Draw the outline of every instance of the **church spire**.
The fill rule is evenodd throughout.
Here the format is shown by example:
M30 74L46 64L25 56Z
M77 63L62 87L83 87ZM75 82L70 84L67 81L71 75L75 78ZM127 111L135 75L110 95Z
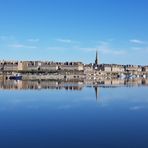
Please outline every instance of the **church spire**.
M95 65L98 65L98 51L96 49L96 54Z

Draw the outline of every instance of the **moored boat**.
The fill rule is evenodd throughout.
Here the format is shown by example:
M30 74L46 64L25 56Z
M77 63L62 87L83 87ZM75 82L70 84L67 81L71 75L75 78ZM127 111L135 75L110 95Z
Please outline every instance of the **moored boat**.
M18 74L14 75L13 75L8 78L11 80L22 80L22 75Z

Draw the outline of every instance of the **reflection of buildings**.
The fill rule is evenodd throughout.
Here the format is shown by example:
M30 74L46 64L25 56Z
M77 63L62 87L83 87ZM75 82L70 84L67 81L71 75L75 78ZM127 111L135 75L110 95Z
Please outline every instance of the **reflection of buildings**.
M85 83L85 85L91 85L96 86L97 84L100 88L100 86L103 87L107 87L122 86L131 86L129 85L133 86L148 85L148 79L134 78L136 79L102 79L96 82L96 80L92 81L94 80L88 80L84 81Z
M0 90L6 90L4 89L13 90L26 90L30 89L33 90L46 89L50 89L63 90L61 89L68 91L78 91L82 90L86 86L94 89L95 93L95 97L97 102L100 102L99 97L99 91L100 87L105 88L113 88L125 86L128 87L144 85L147 85L148 87L148 79L131 79L127 80L115 79L108 79L97 81L99 82L89 81L77 82L71 81L73 82L67 81L18 81L8 80L2 79L4 80L0 80Z
M106 87L123 86L133 86L148 85L148 79L123 79L104 79L106 80L101 80L97 82L91 81L84 81L80 82L76 81L77 82L73 81L72 82L70 81L22 81L4 80L0 80L0 89L57 89L74 90L81 90L86 86L93 86L95 90L96 94L96 98L97 98L99 93L98 91L98 87Z
M10 80L6 80L4 81L0 81L0 89L8 89L15 90L19 89L17 90L24 89L58 89L73 90L73 91L76 90L80 90L84 87L83 86L82 84L77 82L78 83L68 83L64 82L50 81L16 81Z

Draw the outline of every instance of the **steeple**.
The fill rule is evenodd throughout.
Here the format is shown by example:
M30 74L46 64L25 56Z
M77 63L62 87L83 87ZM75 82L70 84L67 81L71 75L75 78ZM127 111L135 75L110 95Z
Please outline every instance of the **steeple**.
M98 51L96 49L96 54L95 65L98 65Z

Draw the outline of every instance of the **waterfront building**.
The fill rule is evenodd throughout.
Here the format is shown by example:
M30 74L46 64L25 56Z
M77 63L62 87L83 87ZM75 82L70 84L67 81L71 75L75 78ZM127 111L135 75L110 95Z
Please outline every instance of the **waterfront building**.
M18 71L24 71L22 70L26 71L28 66L28 62L26 61L19 61L18 64Z
M81 62L65 62L64 64L60 65L59 66L60 71L61 70L72 71L76 70L77 71L83 71L84 69L84 64Z
M54 71L58 70L58 65L56 63L48 62L42 62L40 66L39 65L39 70L44 71Z
M1 70L8 71L17 71L18 69L18 61L7 61L9 62L4 62L3 65L3 69Z
M142 70L142 66L138 66L137 69L138 72L141 72Z
M148 72L148 66L144 66L142 69L142 71L147 72Z
M39 70L40 63L39 65L39 63L41 62L37 61L29 61L27 64L27 70L31 71L35 71Z
M67 78L65 79L85 77L92 79L95 79L103 77L108 78L115 77L119 77L122 75L127 75L131 76L132 75L136 77L148 77L148 66L131 65L127 65L109 64L100 64L99 61L98 55L98 51L96 51L94 63L86 64L81 63L83 62L63 62L43 61L0 61L0 71L1 73L6 72L10 73L15 72L31 72L31 71L35 73L36 72L44 72L46 73L51 71L51 73L56 72L53 74L57 74L59 76L52 76L55 78ZM43 77L45 77L44 74Z
M138 70L138 66L134 65L126 65L125 67L125 71L129 72L133 72Z
M112 66L109 64L100 64L99 67L100 70L106 72L111 72L112 70Z
M0 71L2 71L4 66L4 64L1 60L0 62Z
M93 70L93 65L91 64L85 64L84 67L84 72L87 73L94 71Z
M125 70L125 69L123 65L119 65L113 64L111 67L111 71L114 72L124 72Z

